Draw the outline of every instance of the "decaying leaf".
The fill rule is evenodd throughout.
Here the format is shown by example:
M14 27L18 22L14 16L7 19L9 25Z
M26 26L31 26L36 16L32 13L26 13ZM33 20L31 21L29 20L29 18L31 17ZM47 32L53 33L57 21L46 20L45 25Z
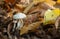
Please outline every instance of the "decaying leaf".
M34 3L32 1L32 3L28 5L28 7L22 12L26 14L27 14L29 10L30 10L33 5L34 7Z
M60 4L60 0L57 0L57 3Z
M27 4L31 4L29 3L33 0L21 0L22 3Z
M57 3L55 1L51 0L46 0L44 1L50 5L55 5Z
M23 27L20 32L20 35L27 33L28 33L29 30L32 30L33 31L39 27L42 22L36 22L34 23L33 23L29 25Z
M41 8L42 7L45 9L55 9L55 7L45 2L41 4ZM44 6L45 6L45 7L44 8Z
M30 23L36 22L36 21L39 17L40 14L38 13L35 14L27 15L26 19L23 21L25 21L25 25L32 24Z
M14 4L16 0L5 0L5 2L9 4L9 3Z
M35 4L46 1L44 0L34 0L33 1Z

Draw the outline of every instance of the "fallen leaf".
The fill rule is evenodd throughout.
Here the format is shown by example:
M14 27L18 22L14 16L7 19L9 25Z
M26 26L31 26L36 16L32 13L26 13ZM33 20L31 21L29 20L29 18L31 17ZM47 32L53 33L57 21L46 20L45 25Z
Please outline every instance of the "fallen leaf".
M23 27L20 31L20 35L22 35L26 33L28 33L29 30L32 30L33 31L39 27L42 22L36 22L34 23L33 23Z
M9 3L14 4L15 2L15 0L5 0L5 1L8 5Z
M60 4L60 0L57 0L57 3Z
M52 0L46 0L44 1L50 5L52 5L52 6L56 4L56 2Z

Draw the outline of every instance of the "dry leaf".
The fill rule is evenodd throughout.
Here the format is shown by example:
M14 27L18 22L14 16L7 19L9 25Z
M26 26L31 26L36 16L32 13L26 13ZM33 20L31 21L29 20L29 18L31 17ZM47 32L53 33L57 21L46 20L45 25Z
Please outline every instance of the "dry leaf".
M23 27L20 31L20 35L27 33L28 33L29 30L32 30L33 31L39 27L42 22L37 22L33 23Z
M51 0L46 0L44 1L50 5L55 5L57 3L55 1Z
M33 0L34 4L41 3L39 2L44 2L46 0Z
M23 11L26 6L24 6L21 4L16 4L14 8L18 11L20 12L24 12Z
M16 0L5 0L5 2L9 4L9 3L14 4Z
M57 0L57 3L60 4L60 0Z
M31 4L29 3L33 0L21 0L22 3L27 4Z
M26 14L27 14L30 9L34 6L34 5L33 1L32 3L28 5L28 7L22 12Z
M45 9L54 9L56 8L48 3L45 2L41 4L41 7Z

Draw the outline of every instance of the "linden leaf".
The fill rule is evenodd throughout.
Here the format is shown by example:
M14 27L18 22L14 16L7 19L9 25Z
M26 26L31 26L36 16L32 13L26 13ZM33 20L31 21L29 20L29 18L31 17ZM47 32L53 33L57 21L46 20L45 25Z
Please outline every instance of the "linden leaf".
M60 9L59 8L55 8L57 9L51 10L55 13L56 17L58 15L60 15Z
M50 9L46 11L44 15L44 24L49 24L54 23L56 19L60 14L60 10L58 9L50 10Z

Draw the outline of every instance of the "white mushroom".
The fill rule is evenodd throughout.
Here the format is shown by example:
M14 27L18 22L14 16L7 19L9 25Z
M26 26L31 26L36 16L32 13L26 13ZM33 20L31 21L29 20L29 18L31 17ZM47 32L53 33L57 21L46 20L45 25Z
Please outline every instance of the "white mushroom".
M26 18L26 15L23 13L18 13L12 17L14 18L12 19L22 19Z
M14 15L13 18L14 20L15 18L17 22L18 19L17 28L15 28L20 30L22 28L23 24L23 20L22 19L26 18L26 15L23 13L18 13Z
M17 20L13 20L14 26L13 25L13 30L11 31L14 31L16 26Z

